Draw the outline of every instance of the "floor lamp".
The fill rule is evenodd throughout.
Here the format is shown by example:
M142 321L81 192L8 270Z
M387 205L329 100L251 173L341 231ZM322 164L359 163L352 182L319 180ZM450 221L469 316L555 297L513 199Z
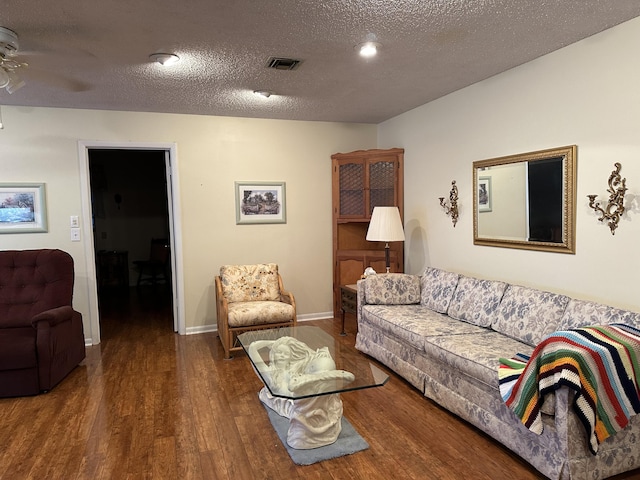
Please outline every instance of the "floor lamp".
M383 206L385 207L376 206L373 211L366 237L366 241L386 241L385 249L386 272L390 273L390 251L388 242L397 241L404 241L405 237L398 207L392 206L393 207Z

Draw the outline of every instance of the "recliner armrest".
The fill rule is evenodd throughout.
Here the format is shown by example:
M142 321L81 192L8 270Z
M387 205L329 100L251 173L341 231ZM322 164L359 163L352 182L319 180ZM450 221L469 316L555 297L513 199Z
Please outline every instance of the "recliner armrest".
M42 312L32 317L31 324L33 327L38 328L38 324L45 322L49 324L49 326L54 326L66 321L70 321L74 313L72 306L62 306Z

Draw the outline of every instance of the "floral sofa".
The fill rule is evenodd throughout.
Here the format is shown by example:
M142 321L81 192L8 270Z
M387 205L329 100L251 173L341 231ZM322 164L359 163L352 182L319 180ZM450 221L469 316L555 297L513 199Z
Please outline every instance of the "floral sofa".
M509 358L520 352L529 356L541 340L551 332L599 324L624 323L640 328L640 314L562 295L498 281L480 279L429 267L421 275L397 274L372 275L358 282L358 332L355 347L388 366L435 402L482 430L523 458L544 475L553 479L602 479L640 467L640 415L633 417L627 427L602 442L595 456L589 449L586 432L573 407L574 391L564 386L546 396L542 410L543 432L539 435L528 430L504 402L499 391L498 371L501 358Z

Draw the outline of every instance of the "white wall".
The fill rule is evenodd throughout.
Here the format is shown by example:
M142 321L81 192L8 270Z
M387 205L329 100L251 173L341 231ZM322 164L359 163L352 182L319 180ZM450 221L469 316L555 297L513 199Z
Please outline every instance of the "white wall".
M67 251L74 257L76 270L75 307L85 315L85 335L90 339L92 334L86 317L89 303L87 264L84 256L85 238L79 243L70 242L69 215L82 215L78 141L157 143L176 143L180 183L186 327L196 329L215 324L213 277L224 263L278 262L287 289L295 293L299 316L310 317L332 314L331 153L377 147L377 129L370 125L285 121L203 116L20 107L3 107L4 130L0 130L0 182L46 182L49 233L0 235L0 249L59 248ZM286 181L287 223L272 225L235 225L234 181Z
M405 147L405 207L407 272L417 273L429 265L485 278L500 279L640 311L640 223L638 197L640 190L640 71L637 48L640 43L640 17L607 31L403 114L379 125L379 148ZM473 245L472 198L472 161L568 145L578 145L576 255L517 250ZM622 174L627 180L626 212L614 237L588 206L587 194L598 194L601 200L607 198L606 187L614 162L622 163ZM438 204L438 197L447 195L452 180L456 180L459 188L460 220L454 229Z

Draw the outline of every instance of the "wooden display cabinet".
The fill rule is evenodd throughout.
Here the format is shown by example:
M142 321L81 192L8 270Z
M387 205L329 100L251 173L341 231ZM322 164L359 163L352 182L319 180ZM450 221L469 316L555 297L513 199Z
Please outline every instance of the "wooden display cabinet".
M375 206L397 206L403 219L403 149L396 148L387 150L362 150L349 153L332 154L333 251L334 269L333 291L334 316L338 317L341 313L340 286L356 283L367 267L371 266L377 272L382 273L386 272L385 261L384 242L370 242L366 240L366 235L373 210ZM404 265L404 242L391 242L390 247L391 272L402 272Z

